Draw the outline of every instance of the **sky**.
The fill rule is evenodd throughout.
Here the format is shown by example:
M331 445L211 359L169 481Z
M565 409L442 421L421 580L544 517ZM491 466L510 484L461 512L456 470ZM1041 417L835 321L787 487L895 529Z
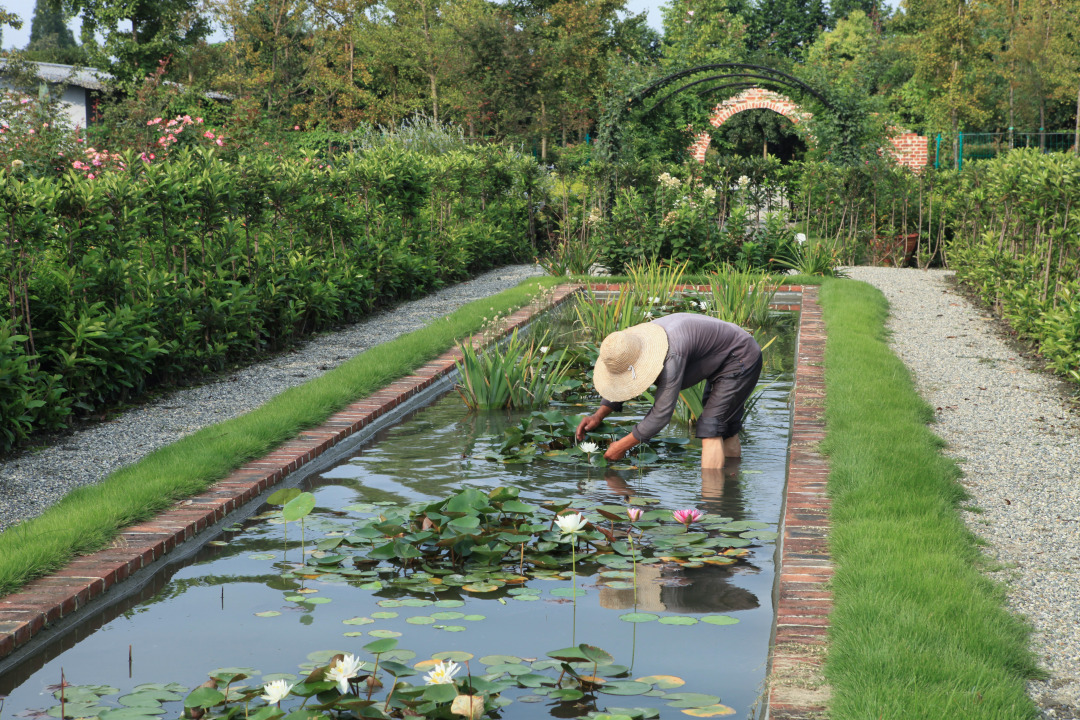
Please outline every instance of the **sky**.
M29 40L30 26L33 15L35 0L0 0L0 4L21 17L24 23L22 29L14 30L9 27L3 27L2 48L8 49L25 47ZM627 0L626 5L628 9L635 14L648 11L649 17L649 24L659 32L662 21L660 7L664 4L663 0ZM77 39L79 31L79 23L76 18L70 25Z

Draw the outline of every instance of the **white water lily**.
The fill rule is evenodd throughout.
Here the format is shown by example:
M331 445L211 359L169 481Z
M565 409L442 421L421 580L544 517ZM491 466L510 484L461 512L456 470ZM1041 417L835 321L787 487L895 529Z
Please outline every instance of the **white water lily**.
M596 443L590 442L581 442L578 446L582 451L588 454L596 453L599 449L599 447Z
M563 535L575 535L581 532L587 524L587 519L580 513L570 513L556 517L555 522L560 529Z
M343 694L347 693L349 689L349 681L358 674L362 663L354 654L345 654L342 659L336 661L325 674L325 679L329 681L337 683L338 690Z
M439 684L452 684L454 675L460 670L460 666L456 663L452 661L445 662L441 661L425 676L426 684L430 685Z
M283 699L289 695L293 685L288 683L283 679L279 679L271 682L264 685L263 689L265 694L260 697L269 704L275 704L280 703Z
M546 354L549 350L549 346L543 346L539 348L539 352L542 354Z
M651 319L653 318L653 314L651 311L647 311L644 313L644 317Z
M649 300L650 304L654 304L652 305L658 304L662 301L660 297L657 297L653 296L655 297L650 297Z

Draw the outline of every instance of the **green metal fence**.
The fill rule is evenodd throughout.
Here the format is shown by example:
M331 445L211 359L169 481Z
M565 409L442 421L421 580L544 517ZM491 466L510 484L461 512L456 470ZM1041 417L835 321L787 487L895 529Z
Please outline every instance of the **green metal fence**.
M1045 152L1076 152L1076 132L1048 132L1040 130L1032 132L1018 132L1014 131L982 133L959 133L955 140L957 147L957 168L962 168L964 161L969 160L993 158L1002 153L1015 148L1037 148ZM940 167L942 163L949 164L949 154L942 154L942 140L948 145L948 139L938 134L935 145L935 168Z

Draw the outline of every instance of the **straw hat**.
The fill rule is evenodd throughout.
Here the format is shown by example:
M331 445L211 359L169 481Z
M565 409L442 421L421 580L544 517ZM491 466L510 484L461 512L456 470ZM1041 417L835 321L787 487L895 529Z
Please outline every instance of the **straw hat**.
M611 333L604 339L594 368L593 379L596 389L603 398L612 402L621 402L638 396L651 386L662 371L668 348L668 337L663 328L656 323L643 323L624 330Z

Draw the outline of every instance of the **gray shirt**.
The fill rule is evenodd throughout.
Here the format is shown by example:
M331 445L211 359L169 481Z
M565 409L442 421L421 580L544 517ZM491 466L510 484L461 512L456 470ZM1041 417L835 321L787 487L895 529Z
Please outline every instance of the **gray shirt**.
M649 440L668 424L678 402L680 391L707 379L738 375L752 367L761 355L760 347L750 334L737 325L706 316L692 313L677 313L651 321L664 329L668 338L668 349L663 368L655 382L656 388L654 405L642 420L631 432L640 443ZM602 404L616 411L622 411L622 404L604 400Z

